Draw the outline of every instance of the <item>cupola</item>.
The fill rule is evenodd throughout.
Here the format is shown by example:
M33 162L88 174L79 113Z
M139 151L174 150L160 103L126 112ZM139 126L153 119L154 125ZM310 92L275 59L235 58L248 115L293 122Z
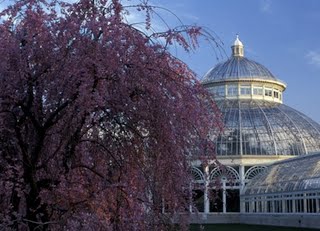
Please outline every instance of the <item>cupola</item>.
M239 40L239 36L237 34L236 40L234 42L233 46L231 47L232 49L232 55L235 57L243 57L244 55L244 51L243 47L244 49L243 43Z

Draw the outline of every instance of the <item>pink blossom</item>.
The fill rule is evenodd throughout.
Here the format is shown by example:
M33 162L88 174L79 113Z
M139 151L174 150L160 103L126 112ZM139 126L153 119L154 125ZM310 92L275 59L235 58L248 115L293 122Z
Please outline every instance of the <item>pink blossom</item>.
M59 3L55 1L21 0L1 13L0 34L0 211L1 227L24 230L146 230L163 229L169 225L171 215L184 211L190 205L188 187L190 180L190 157L199 158L203 156L214 158L212 145L207 138L209 134L215 134L221 127L220 116L213 101L186 65L174 57L160 44L151 42L150 38L121 20L123 7L118 0L107 1L103 0L97 1L81 0L74 4ZM176 41L186 49L196 44L200 29L183 27L180 31L175 29L158 35L166 38L168 42ZM186 31L192 37L191 41L183 36ZM146 27L150 23L147 17Z

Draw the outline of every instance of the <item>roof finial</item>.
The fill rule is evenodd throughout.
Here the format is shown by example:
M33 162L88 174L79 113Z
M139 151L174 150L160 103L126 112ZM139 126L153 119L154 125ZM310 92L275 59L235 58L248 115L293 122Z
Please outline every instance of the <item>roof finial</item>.
M239 34L236 34L236 40L234 42L233 46L231 47L232 49L232 55L236 57L242 57L244 56L244 52L243 47L244 47L242 43L239 38Z

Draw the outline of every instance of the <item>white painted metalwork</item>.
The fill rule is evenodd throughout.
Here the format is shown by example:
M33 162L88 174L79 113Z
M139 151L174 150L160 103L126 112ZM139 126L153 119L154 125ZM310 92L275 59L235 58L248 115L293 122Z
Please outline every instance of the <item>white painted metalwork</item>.
M320 125L301 113L283 104L283 99L282 94L286 88L286 84L275 77L267 68L260 64L244 57L242 51L243 45L238 37L232 47L232 55L228 60L217 65L206 74L202 83L214 97L222 113L225 126L224 132L215 140L217 155L266 155L275 156L279 155L286 156L297 156L320 151Z
M210 175L209 179L212 180L210 181L220 179L218 180L227 179L225 180L229 183L233 183L232 182L235 184L240 182L240 177L237 171L233 167L229 166L222 166L224 167L217 166L219 167L215 167L210 173Z
M204 211L205 213L209 213L210 211L210 207L209 190L209 180L210 182L209 175L209 167L207 164L204 168L205 178L205 182L204 199Z
M204 212L206 217L211 212L227 213L236 211L255 213L313 213L319 211L320 203L320 186L320 165L308 160L310 154L320 152L320 125L301 113L283 104L283 93L286 88L286 84L277 78L264 66L254 61L244 57L243 43L237 37L232 47L232 56L224 62L218 64L206 74L202 83L207 90L212 94L221 112L224 125L223 131L212 139L215 145L215 150L219 164L208 162L206 167L199 160L194 164L202 168L192 168L195 204L200 207L199 211ZM308 155L305 159L301 158L298 166L289 161L284 163L280 166L273 165L272 169L264 170L266 165L297 156ZM239 191L242 196L242 200L239 207ZM313 173L307 170L313 165Z
M251 166L253 167L249 168L245 174L245 180L249 180L253 178L258 175L266 169L266 166Z
M192 167L192 169L191 170L194 182L199 183L203 183L205 179L203 172L198 168L196 167Z
M244 189L241 196L241 202L244 208L244 212L249 213L320 213L320 153L316 154L295 158L275 163L270 166L258 175L249 181L247 185Z

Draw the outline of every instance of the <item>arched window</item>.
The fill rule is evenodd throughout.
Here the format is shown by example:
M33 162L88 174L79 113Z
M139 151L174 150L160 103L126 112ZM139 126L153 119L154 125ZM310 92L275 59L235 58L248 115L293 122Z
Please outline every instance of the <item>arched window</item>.
M193 166L191 170L193 178L193 179L195 183L203 183L205 179L204 176L203 172L198 168L194 167Z
M240 180L240 177L237 171L232 167L229 166L219 167L220 166L216 167L210 172L210 178L209 176L210 181L216 181L225 180L227 181L227 185L235 185L239 184Z
M266 166L254 166L250 168L249 168L245 174L245 180L249 180L256 176L266 169Z

